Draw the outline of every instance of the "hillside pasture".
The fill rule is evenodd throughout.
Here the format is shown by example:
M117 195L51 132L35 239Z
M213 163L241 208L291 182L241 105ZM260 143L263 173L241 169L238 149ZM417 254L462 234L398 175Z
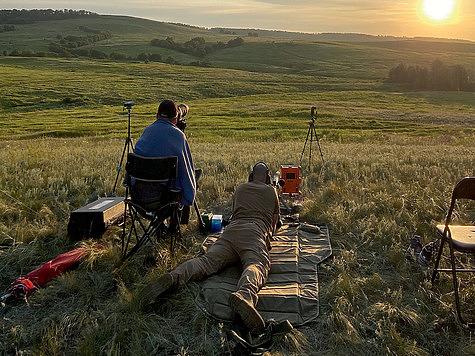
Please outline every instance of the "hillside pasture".
M282 140L303 138L308 127L310 106L316 105L318 109L317 127L318 133L332 141L349 141L369 139L384 139L385 134L407 134L413 136L446 136L458 141L470 141L474 132L475 107L471 103L475 97L473 93L417 92L398 92L378 89L378 81L360 81L349 78L333 78L263 73L258 76L246 71L177 66L160 63L123 63L74 59L0 58L0 70L3 93L0 111L3 116L0 136L7 138L28 138L44 136L59 136L64 137L89 136L121 137L126 131L126 117L121 105L124 101L133 100L138 104L133 108L132 133L137 136L154 118L158 103L166 97L190 104L189 132L193 140L212 142L216 140Z
M99 16L90 18L48 21L24 25L16 25L17 31L0 33L0 54L6 51L10 53L13 49L49 52L48 44L59 41L57 36L82 36L86 34L78 27L83 26L102 31L111 31L112 38L97 42L84 48L101 50L106 53L117 52L136 58L139 53L159 53L164 59L171 55L182 64L187 64L198 59L205 60L217 67L261 72L283 73L329 77L339 77L379 80L387 76L388 70L401 62L427 66L437 57L449 64L460 64L475 72L475 46L473 42L452 41L433 39L401 39L371 36L354 36L350 34L340 34L338 41L325 39L332 36L292 33L264 32L258 37L246 37L247 32L229 30L229 35L216 30L154 21L124 16ZM173 37L175 42L183 43L195 37L203 37L208 43L225 42L234 39L238 34L245 39L243 47L220 50L203 58L199 58L168 49L153 47L150 42L153 38L163 39Z

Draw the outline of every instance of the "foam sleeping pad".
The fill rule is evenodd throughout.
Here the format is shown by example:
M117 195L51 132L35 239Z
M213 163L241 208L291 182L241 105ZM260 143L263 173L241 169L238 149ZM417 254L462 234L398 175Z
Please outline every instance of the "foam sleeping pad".
M258 294L259 299L256 307L266 321L272 319L278 322L289 320L293 326L301 326L314 320L319 316L318 282L317 265L333 254L332 252L327 225L321 224L312 225L306 224L300 224L300 226L283 225L274 238L270 252L271 266L269 277L266 284ZM229 266L220 272L198 283L200 288L196 300L197 305L208 315L220 321L233 321L233 314L228 303L228 298L231 293L237 290L237 284L242 271L241 265ZM207 237L203 244L204 251L218 239L221 233L215 233Z

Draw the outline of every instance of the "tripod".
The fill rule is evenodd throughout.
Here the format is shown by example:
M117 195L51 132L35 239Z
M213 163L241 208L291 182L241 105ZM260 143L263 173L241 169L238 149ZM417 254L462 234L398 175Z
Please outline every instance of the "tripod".
M121 171L124 158L126 152L129 153L131 147L133 153L134 148L133 143L133 142L130 136L131 111L132 106L134 105L134 101L127 101L129 102L125 102L123 106L123 110L127 108L128 114L128 130L127 137L125 141L124 146L119 164L117 168L117 173L115 181L112 192L111 193L111 197L115 197L115 192L119 177Z
M315 121L317 117L317 112L316 107L312 107L311 110L311 119L309 122L309 127L306 138L301 155L300 160L300 164L301 164L304 152L308 141L310 142L309 149L309 168L311 167L312 149L312 142L317 141L318 146L322 161L323 165L325 163L323 155L318 137L316 132L315 125ZM310 137L310 141L309 140L309 135Z

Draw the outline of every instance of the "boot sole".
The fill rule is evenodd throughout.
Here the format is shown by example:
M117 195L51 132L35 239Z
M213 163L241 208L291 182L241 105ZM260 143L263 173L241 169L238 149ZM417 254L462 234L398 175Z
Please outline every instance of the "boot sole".
M234 294L231 294L229 298L230 308L235 312L240 315L244 323L249 329L254 330L260 330L266 327L263 318L256 309L245 301Z

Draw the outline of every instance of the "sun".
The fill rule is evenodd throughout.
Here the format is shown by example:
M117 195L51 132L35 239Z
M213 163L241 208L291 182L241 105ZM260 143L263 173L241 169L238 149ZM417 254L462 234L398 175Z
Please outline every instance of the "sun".
M439 22L447 20L453 15L455 8L456 0L422 0L422 11L425 16L430 20Z

